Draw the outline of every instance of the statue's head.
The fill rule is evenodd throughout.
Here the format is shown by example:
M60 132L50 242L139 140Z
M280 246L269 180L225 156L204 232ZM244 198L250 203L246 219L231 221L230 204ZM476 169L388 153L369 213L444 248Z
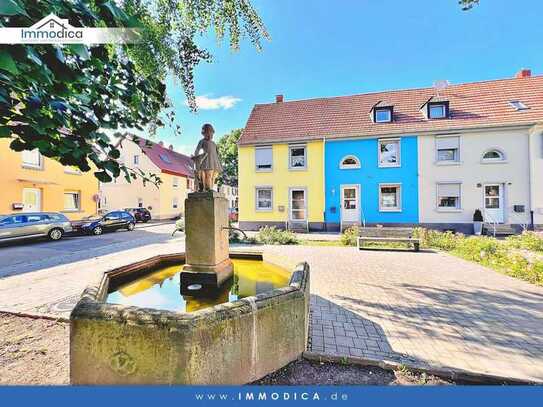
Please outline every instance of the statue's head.
M208 123L207 123L202 126L202 130L201 133L205 139L210 140L212 139L215 131L212 125Z

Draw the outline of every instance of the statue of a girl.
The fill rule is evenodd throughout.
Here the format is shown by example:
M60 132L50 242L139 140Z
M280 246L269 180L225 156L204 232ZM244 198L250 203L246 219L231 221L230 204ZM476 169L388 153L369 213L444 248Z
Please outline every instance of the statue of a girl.
M192 157L195 164L196 174L196 185L199 191L208 191L213 190L216 178L223 170L222 166L219 160L217 146L212 140L215 131L212 125L207 123L202 126L201 134L204 136L199 142Z

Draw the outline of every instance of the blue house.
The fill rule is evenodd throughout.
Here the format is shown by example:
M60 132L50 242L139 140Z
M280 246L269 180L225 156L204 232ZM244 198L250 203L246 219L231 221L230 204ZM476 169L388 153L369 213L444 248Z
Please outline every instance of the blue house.
M419 223L418 194L418 155L417 136L403 136L401 137L345 139L341 140L327 140L325 144L325 221L328 230L344 229L350 225L357 224L376 225L374 224L403 225Z

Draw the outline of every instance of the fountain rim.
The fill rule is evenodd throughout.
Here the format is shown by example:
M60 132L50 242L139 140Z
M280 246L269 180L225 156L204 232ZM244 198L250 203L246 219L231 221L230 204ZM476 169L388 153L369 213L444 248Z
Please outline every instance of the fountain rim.
M109 287L110 280L115 277L120 278L123 274L130 275L139 270L149 269L165 263L177 263L185 261L185 252L158 255L104 272L98 284L88 286L82 294L80 299L70 314L70 321L76 321L80 319L106 319L112 321L140 324L158 324L165 325L174 324L178 327L184 324L190 325L199 322L232 317L237 314L241 315L253 313L253 303L259 308L268 306L275 302L290 299L284 297L303 297L305 288L309 283L309 264L305 262L298 263L294 268L288 286L274 289L267 292L220 304L200 310L189 312L164 310L126 305L112 304L105 302ZM247 251L237 251L229 253L231 259L249 259L273 262L273 258L264 260L263 252ZM142 276L146 272L141 272Z

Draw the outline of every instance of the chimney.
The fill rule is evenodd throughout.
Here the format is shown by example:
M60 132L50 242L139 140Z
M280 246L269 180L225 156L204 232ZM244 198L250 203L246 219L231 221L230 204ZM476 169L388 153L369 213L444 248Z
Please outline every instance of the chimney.
M282 103L284 99L283 95L281 93L280 95L276 95L276 99L275 97L276 103Z
M169 146L169 150L172 150L173 152L173 146L171 143Z
M164 146L164 142L163 141L159 141L159 145L163 147Z
M531 77L531 71L532 70L523 68L516 74L515 78L526 78Z

